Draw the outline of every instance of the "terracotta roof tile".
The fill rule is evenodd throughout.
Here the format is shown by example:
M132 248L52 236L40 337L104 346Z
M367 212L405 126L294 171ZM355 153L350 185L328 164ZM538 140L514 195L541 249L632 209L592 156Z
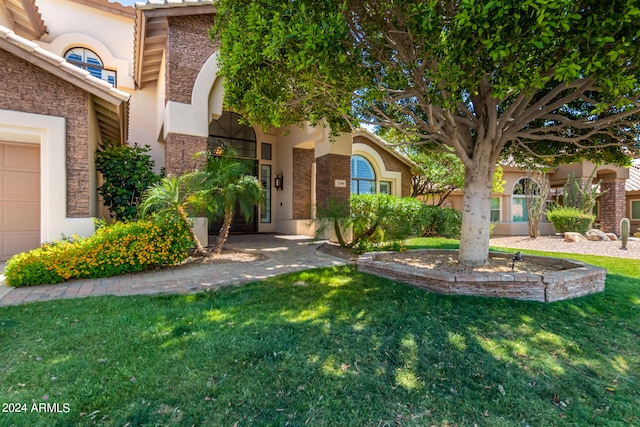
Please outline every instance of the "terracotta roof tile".
M633 164L629 169L629 177L625 183L625 191L640 191L640 164Z

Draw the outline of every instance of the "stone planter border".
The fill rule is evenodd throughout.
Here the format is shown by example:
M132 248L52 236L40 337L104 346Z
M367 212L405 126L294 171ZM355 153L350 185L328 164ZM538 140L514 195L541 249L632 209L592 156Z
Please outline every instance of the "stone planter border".
M522 300L530 300L544 302L551 302L574 298L603 291L605 286L606 269L577 261L568 259L529 255L523 255L523 259L544 264L554 264L562 270L541 274L533 274L524 272L502 273L493 273L477 272L452 274L398 263L380 261L376 258L382 255L392 254L392 252L369 252L359 257L356 262L357 270L405 283L433 292L452 295L471 295L489 297L501 297ZM418 249L409 252L427 251L457 256L457 250L440 250ZM513 254L498 252L490 252L490 257L512 259Z

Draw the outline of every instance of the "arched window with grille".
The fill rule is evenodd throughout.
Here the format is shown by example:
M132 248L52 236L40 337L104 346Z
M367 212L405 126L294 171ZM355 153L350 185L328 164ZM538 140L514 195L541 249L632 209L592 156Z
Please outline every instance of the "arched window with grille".
M526 203L527 192L527 188L531 186L531 194L540 194L540 186L536 181L526 177L524 177L517 181L514 186L512 196L512 222L524 222L528 221L528 215Z
M64 58L69 62L89 72L93 76L99 79L106 81L113 86L116 87L116 71L105 69L103 62L97 54L91 50L83 47L76 47L70 49L65 53Z
M365 157L358 155L353 155L351 158L351 194L372 194L376 193L376 175L373 167L369 161Z

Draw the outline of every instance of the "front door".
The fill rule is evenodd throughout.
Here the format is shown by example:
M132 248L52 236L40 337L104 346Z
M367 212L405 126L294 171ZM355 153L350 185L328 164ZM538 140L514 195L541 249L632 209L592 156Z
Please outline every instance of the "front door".
M236 204L233 220L230 231L232 233L256 233L258 230L258 206L254 207L254 212L250 221L246 220L240 211L238 204ZM212 222L209 228L209 234L218 234L222 226L222 218L220 221ZM253 161L253 163L251 175L257 177L258 171L258 160ZM242 160L247 162L250 160L242 159Z
M215 153L223 147L230 147L235 151L236 155L240 161L250 162L253 176L258 177L257 143L255 133L252 127L248 126L237 113L230 112L224 112L218 119L211 122L209 128L208 151L211 153ZM230 232L235 233L252 233L258 231L258 207L256 206L251 221L247 222L236 205L234 217ZM209 228L210 234L218 234L222 225L222 218L220 221L212 223Z

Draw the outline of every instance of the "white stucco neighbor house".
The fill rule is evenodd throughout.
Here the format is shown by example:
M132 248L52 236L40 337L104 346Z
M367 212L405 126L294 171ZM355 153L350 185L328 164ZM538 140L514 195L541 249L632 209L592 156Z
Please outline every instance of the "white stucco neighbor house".
M206 33L216 18L212 0L146 0L129 7L103 0L0 0L0 197L0 260L69 234L90 235L94 230L92 218L106 215L97 195L98 178L94 163L97 146L103 140L149 145L158 170L163 166L169 174L178 174L194 168L193 153L214 149L221 141L235 147L239 156L254 161L254 172L261 181L268 201L265 206L257 207L254 222L236 221L235 231L311 234L310 221L314 207L327 202L332 197L345 201L352 192L381 192L401 196L410 195L411 163L366 130L330 139L327 129L307 126L265 130L242 125L238 114L223 109L223 89L216 58L217 49Z

